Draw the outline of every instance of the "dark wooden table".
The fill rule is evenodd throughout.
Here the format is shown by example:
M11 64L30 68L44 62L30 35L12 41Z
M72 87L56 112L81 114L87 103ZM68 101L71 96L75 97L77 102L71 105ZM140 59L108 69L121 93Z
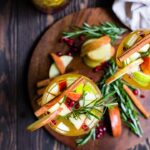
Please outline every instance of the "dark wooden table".
M71 13L87 7L97 7L101 6L111 11L112 1L98 0L72 0L68 7L56 14L52 15L46 15L41 13L34 8L29 0L0 0L0 150L64 150L70 149L58 142L50 135L43 129L41 129L31 134L26 131L25 129L27 125L35 120L29 101L27 90L27 78L28 64L33 50L39 39L43 34L48 27L56 21L61 18ZM145 150L150 149L150 143L147 138L144 143L140 144L132 149Z

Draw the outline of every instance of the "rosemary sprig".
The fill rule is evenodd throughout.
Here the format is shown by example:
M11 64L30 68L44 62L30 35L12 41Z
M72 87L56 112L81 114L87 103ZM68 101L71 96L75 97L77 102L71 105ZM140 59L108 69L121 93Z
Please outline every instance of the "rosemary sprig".
M95 128L94 128L84 137L76 140L76 143L78 146L83 145L86 143L93 137L94 140L95 138Z
M114 91L106 95L100 99L96 99L89 103L80 107L77 109L74 108L74 106L72 110L66 117L68 118L73 115L75 118L79 118L81 114L85 114L86 116L87 117L92 116L99 120L100 118L96 115L92 113L92 110L96 110L98 112L102 113L101 110L101 108L106 107L111 107L118 104L117 102L114 102L114 100L110 100L112 101L108 100L108 99L113 96L116 92Z
M99 86L103 95L105 95L110 92L112 91L116 91L116 93L115 98L116 98L119 105L119 106L121 113L122 118L125 124L130 128L132 132L139 136L142 136L142 131L139 120L137 111L136 110L131 100L128 95L124 90L123 87L123 83L125 84L126 82L122 82L121 78L109 85L106 85L105 82L107 78L111 76L116 72L117 68L116 64L115 64L114 60L110 60L112 61L109 61L109 67L105 76L100 82Z
M86 23L85 24L84 22L82 27L74 27L72 32L63 32L63 36L66 38L72 38L77 37L81 35L85 35L86 37L90 39L91 38L97 38L104 35L108 35L112 40L113 41L114 41L120 37L119 35L123 34L126 30L126 29L118 27L113 23L107 22L104 23L99 25L92 25L92 26Z

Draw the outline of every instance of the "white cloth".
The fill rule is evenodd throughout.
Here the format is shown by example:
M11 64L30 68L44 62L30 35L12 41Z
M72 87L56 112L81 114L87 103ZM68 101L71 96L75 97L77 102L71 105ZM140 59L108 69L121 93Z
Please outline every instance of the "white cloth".
M117 17L121 20L120 21L132 30L141 29L150 29L150 0L115 0L113 5L112 8Z

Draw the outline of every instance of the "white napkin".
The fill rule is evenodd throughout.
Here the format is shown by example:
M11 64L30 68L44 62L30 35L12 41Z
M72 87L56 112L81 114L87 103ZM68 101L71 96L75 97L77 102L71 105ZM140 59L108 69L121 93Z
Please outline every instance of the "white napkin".
M120 20L120 21L132 30L141 29L150 29L150 0L115 0L112 9L113 7L113 10L116 15Z

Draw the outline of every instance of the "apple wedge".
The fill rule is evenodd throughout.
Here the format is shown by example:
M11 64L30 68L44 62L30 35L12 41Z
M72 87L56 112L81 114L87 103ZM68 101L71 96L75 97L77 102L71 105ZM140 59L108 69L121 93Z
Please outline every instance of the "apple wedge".
M73 92L68 92L67 97L72 100L74 101L78 101L80 98L82 94Z
M57 67L55 63L53 63L50 68L49 71L49 78L53 78L59 75L60 73L60 72ZM60 57L61 60L66 70L67 67L73 59L73 57L71 56L64 55Z
M105 45L111 42L111 40L108 36L105 36L101 37L97 39L93 39L89 40L84 44L83 45L81 49L81 56L84 56L88 53L92 51L94 51L103 45Z
M141 59L136 60L128 65L122 69L119 70L113 75L106 80L106 84L109 84L113 82L124 75L125 74L130 72L136 67L143 63L143 59L139 58Z
M102 46L98 48L93 51L87 53L87 56L91 59L95 61L101 61L99 60L108 61L106 60L110 59L111 55L112 57L111 50L111 45L109 42L108 44L102 45Z

